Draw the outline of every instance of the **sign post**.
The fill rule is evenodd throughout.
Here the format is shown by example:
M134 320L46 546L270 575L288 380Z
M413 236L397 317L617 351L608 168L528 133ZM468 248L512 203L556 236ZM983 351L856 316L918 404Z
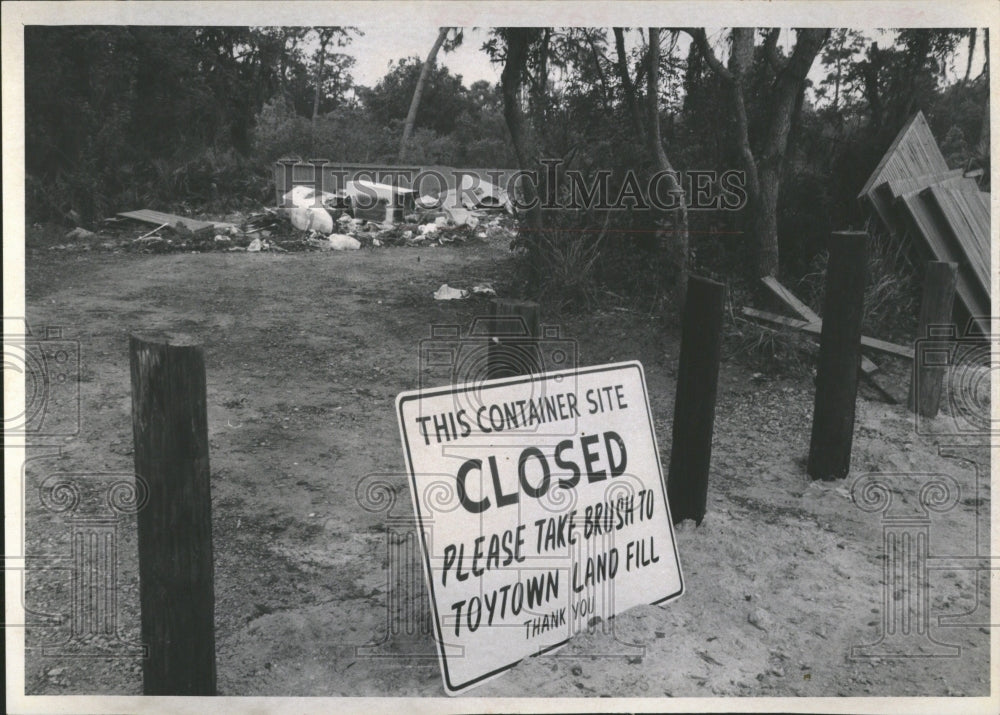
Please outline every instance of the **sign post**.
M404 393L397 397L397 410L431 599L433 619L446 692L454 695L504 672L526 657L551 651L599 619L609 619L636 605L657 603L680 596L684 589L641 364L631 362L501 379Z

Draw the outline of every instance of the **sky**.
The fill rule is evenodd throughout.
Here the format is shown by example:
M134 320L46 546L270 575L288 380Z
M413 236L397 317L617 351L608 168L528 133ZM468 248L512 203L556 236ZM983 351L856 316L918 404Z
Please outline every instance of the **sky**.
M426 26L383 25L360 26L366 35L357 38L343 51L355 57L356 63L351 72L357 85L374 86L387 72L390 61L414 55L424 61L436 39L438 29ZM488 35L487 29L465 28L463 45L451 53L440 52L437 59L439 65L445 66L454 74L460 74L466 87L479 80L486 80L492 83L499 82L502 67L491 65L488 57L481 48Z
M413 26L384 24L359 26L366 34L355 39L343 51L355 58L356 62L352 72L356 84L374 86L388 71L390 62L405 57L414 56L425 59L437 36L437 28L423 24ZM488 39L488 28L466 28L462 45L451 53L440 52L436 61L455 74L461 75L466 87L479 80L486 80L492 83L499 82L502 66L491 64L481 45ZM963 74L967 55L966 44L962 42L953 61L953 74ZM707 28L710 39L720 54L724 54L724 48L718 43L726 31L720 29ZM979 41L974 55L973 76L977 75L984 61L983 44ZM812 68L809 79L818 84L825 71L817 59ZM682 33L678 40L678 51L685 57L690 39ZM886 32L872 30L870 35L884 46L888 38ZM783 30L779 44L784 47L793 38L789 30ZM638 33L626 33L629 49L639 40Z

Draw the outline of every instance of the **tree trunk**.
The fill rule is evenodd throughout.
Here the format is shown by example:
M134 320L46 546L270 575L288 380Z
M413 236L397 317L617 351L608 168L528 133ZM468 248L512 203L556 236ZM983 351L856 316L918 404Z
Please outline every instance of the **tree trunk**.
M437 38L422 67L414 92L405 122L403 136L401 142L399 154L399 161L403 163L406 159L407 146L412 135L419 106L426 81L437 55L449 32L449 28L445 27L439 29Z
M756 204L755 231L757 242L757 277L778 276L778 261L777 208L781 181L790 134L796 110L800 107L806 78L815 58L829 34L829 30L817 29L799 29L794 51L779 73L774 84L774 98L764 146L758 162L759 194Z
M629 113L636 137L643 137L645 133L643 127L634 86L630 77L624 43L623 30L620 26L613 28L617 54L617 70L622 84Z
M989 94L987 94L984 104L984 114L979 139L977 143L977 153L982 157L987 171L986 176L989 180L990 125L990 109ZM989 33L988 30L984 32L983 41L983 45L985 56L983 75L986 87L989 87Z
M877 43L873 41L868 52L868 59L862 65L862 75L864 83L864 95L869 105L869 132L875 138L881 130L884 112L879 87L879 76L881 71L883 57Z
M601 87L601 94L602 104L605 114L610 114L608 85L605 74L601 65L600 56L596 48L592 37L588 37L588 42L595 68Z
M661 259L673 275L675 304L680 313L686 293L688 272L688 223L685 192L671 172L668 179L669 191L678 206L674 211L672 232L659 228L658 236ZM647 148L654 159L658 171L673 172L673 168L663 148L660 129L659 106L659 52L660 30L650 27L649 31L649 66L647 74Z
M968 55L966 68L963 82L968 83L971 73L974 52L976 47L977 33L977 28L973 28L969 31L968 48Z
M531 28L507 28L505 32L507 43L507 56L501 76L501 87L504 109L504 118L511 137L519 170L528 170L536 166L536 158L533 146L528 134L524 114L521 108L519 94L528 56L528 50L531 39ZM527 222L530 235L526 243L530 250L536 245L542 225L541 211L537 203L536 187L529 181L521 181L525 203L534 205L527 211Z
M736 140L744 164L750 221L757 254L756 273L758 277L778 275L777 207L783 166L793 119L805 88L805 79L814 60L829 34L829 29L798 29L795 46L790 57L783 61L779 57L773 58L776 74L771 94L773 98L767 116L769 120L764 127L764 144L759 158L755 157L750 140L745 97L745 82L752 64L754 30L736 27L733 31L733 48L728 69L719 61L709 44L704 30L688 30L708 63L730 88L737 123Z
M542 35L537 58L537 70L533 81L530 86L530 95L532 114L535 121L535 126L543 126L545 122L547 103L547 78L549 51L551 36L551 28L545 28Z
M754 201L753 214L751 225L754 234L757 238L757 264L756 269L758 277L777 276L779 264L779 251L777 239L777 206L780 182L780 167L769 165L760 169L758 191Z
M315 87L313 108L312 115L312 122L315 123L318 116L320 103L327 45L331 36L325 32L320 32L320 48L318 58L315 80Z

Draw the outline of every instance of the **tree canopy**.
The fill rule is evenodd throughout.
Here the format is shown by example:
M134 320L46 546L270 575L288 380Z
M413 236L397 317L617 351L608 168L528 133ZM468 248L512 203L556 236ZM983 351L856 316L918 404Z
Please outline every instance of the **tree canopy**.
M718 275L787 272L802 276L830 230L862 225L864 217L853 197L895 134L918 109L924 111L951 167L983 170L983 189L989 189L988 36L985 30L961 29L900 31L736 29L707 34L699 28L498 28L478 31L480 48L502 72L502 81L466 83L445 61L449 49L474 37L467 29L445 28L427 39L428 58L398 57L372 86L359 86L352 75L359 29L343 27L89 27L29 26L25 31L26 172L29 217L63 219L72 213L90 222L127 207L267 199L272 162L281 156L324 157L344 161L396 162L410 109L415 108L405 144L409 163L536 169L543 158L564 160L563 167L589 172L610 169L618 182L628 168L647 175L667 167L680 172L741 170L746 174L748 203L743 211L627 212L611 220L624 239L601 250L628 256L662 253L672 237L691 230L678 261ZM608 223L593 211L531 218L541 224ZM423 69L420 101L412 101ZM639 265L663 265L638 257Z

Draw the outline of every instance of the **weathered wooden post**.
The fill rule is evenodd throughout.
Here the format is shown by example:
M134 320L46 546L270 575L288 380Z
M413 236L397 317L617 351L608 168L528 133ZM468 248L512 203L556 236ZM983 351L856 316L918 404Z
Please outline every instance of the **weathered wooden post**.
M932 338L934 328L953 324L952 313L957 277L957 264L945 262L932 261L927 263L917 334L917 338ZM912 376L908 399L909 409L924 417L934 417L938 413L945 370L945 365L928 365L920 351L919 346L915 346Z
M201 348L178 340L162 342L147 341L134 335L130 337L130 354L135 471L148 490L148 501L137 514L142 642L149 650L143 665L143 690L146 695L216 695L216 678L214 633L214 588L205 366Z
M817 371L815 403L807 471L812 478L828 480L846 477L849 472L861 351L861 333L867 272L868 236L863 232L834 232L831 236L823 305L823 318Z
M721 333L725 296L725 285L709 279L693 276L688 281L682 324L682 332L673 425L673 437L667 487L671 516L675 524L687 519L694 519L698 525L705 516L719 366L721 354Z
M487 356L487 379L525 375L542 371L540 355L537 342L540 334L539 307L537 303L526 301L499 298L492 301L491 316L489 323L489 340Z

